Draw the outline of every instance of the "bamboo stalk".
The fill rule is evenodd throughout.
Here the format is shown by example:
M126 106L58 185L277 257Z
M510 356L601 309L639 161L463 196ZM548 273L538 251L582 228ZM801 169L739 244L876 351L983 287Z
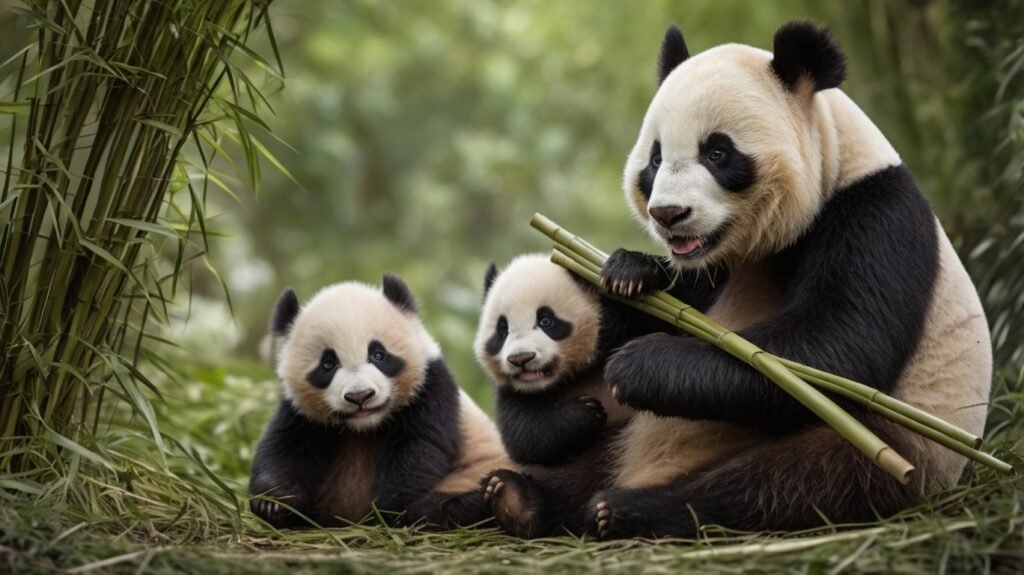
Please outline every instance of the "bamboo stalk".
M826 422L858 449L888 473L905 485L913 478L914 467L899 455L867 428L806 382L802 380L772 356L756 346L731 332L725 332L717 341L720 348L757 369ZM598 276L563 251L557 250L552 255L552 261L591 281L598 280Z
M811 375L829 381L838 386L849 389L870 402L880 404L911 419L951 437L969 447L979 449L983 442L980 438L941 419L866 385L786 359L779 358L785 365L803 375ZM699 335L695 330L715 338L727 328L667 293L659 291L640 298L642 302L662 310L686 324L680 327L695 335ZM542 215L536 214L530 224L562 245L569 246L586 259L598 274L608 256L578 236L573 235Z
M1012 466L977 449L981 444L981 439L934 416L868 386L789 360L775 357L751 345L757 351L743 350L743 339L692 307L663 292L656 292L636 299L612 297L676 326L724 350L753 366L777 383L764 369L770 370L778 376L779 368L787 371L803 384L810 384L843 396L962 455L1003 472L1012 471ZM530 224L556 242L552 260L600 287L600 270L607 255L577 236L568 232L549 219L536 213ZM904 480L898 474L905 460L889 448L874 452L873 459L899 479ZM749 354L750 362L722 345L725 340L734 341L730 345L737 351ZM868 449L875 446L867 442L857 447L870 456ZM833 406L848 417L853 418L825 398ZM770 356L767 364L760 356Z

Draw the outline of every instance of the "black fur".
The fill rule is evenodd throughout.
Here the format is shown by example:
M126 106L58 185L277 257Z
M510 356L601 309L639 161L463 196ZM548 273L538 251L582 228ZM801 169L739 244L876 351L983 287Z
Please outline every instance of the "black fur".
M723 188L733 192L739 192L751 186L756 179L757 173L755 163L753 158L737 149L731 138L726 134L719 132L713 132L699 144L700 162ZM715 154L721 154L719 159Z
M487 518L480 491L449 496L433 492L434 487L451 472L460 447L459 392L444 362L436 359L428 367L422 387L412 402L393 413L389 419L373 430L355 432L341 426L328 426L309 420L297 412L290 402L284 398L260 442L252 465L250 491L251 496L264 495L279 499L321 525L341 525L359 517L338 517L337 510L326 507L324 493L346 487L327 483L328 473L346 454L346 447L357 441L372 444L376 450L372 502L390 518L406 511L401 521L411 523L425 518L436 525L467 525ZM278 528L308 526L303 519L283 510L271 511L253 499L253 511Z
M782 309L774 316L737 333L771 353L856 380L887 393L892 390L920 338L938 267L938 251L935 221L930 206L920 193L908 169L902 165L882 170L836 193L801 240L777 255L777 270L787 281ZM719 419L783 430L814 421L814 415L760 373L717 348L696 338L655 334L630 341L609 360L604 376L625 404L662 415L699 419ZM851 410L860 409L842 402Z
M340 366L340 361L333 349L326 349L322 352L320 361L317 366L307 373L306 380L312 386L320 389L324 389L329 386L334 377L337 370Z
M484 278L484 283L483 296L485 299L498 275L498 270L494 261L490 261L486 270Z
M576 535L583 535L587 529L586 504L595 493L610 486L614 441L624 426L620 424L606 428L587 450L563 460L552 466L529 465L524 467L521 473L509 470L497 470L483 481L486 486L494 476L503 484L499 493L491 499L490 506L500 526L508 532L518 537L529 538L563 535L567 532Z
M541 306L536 313L536 318L537 326L549 337L555 341L560 341L569 337L573 332L574 327L572 323L559 317L549 306ZM551 325L544 325L549 322Z
M637 184L639 190L645 199L649 200L652 194L656 175L661 163L661 148L659 140L655 140L653 144L649 157L649 163L639 172Z
M276 303L271 323L271 332L273 335L280 336L286 335L294 322L300 310L300 305L297 296L292 288L286 288L279 297Z
M657 81L659 87L671 72L679 65L689 58L689 53L682 32L674 23L666 31L658 58Z
M406 362L400 357L389 352L383 344L376 340L372 340L368 346L368 362L376 366L381 373L390 378L396 377L406 368ZM383 355L383 358L379 359L375 356L379 354Z
M666 485L640 489L612 489L597 494L587 506L586 531L603 539L643 537L696 537L700 526L714 524L741 531L800 530L820 526L826 521L837 523L867 522L887 517L916 502L921 491L921 479L908 486L900 485L829 426L817 423L813 429L752 448L703 470L683 476ZM858 418L896 450L905 453L912 451L905 430L875 415L865 415ZM599 529L598 508L600 502L607 508L603 529Z
M496 423L500 431L503 443L511 458L518 463L525 464L532 463L546 465L557 464L572 454L581 452L592 444L604 428L607 416L600 402L593 398L583 396L566 399L557 383L553 388L536 393L521 393L504 384L497 389L496 406Z
M416 314L418 310L415 298L408 285L399 277L390 273L384 273L382 280L382 291L385 297L398 308L406 312Z
M616 295L623 296L629 295L616 287L632 283L640 285L639 290L633 293L633 297L661 290L665 291L700 311L706 311L714 302L728 278L728 270L717 266L702 270L674 271L668 258L627 250L621 248L613 252L605 262L601 270L601 280L606 289ZM662 329L642 329L629 331L629 335L635 336L666 330ZM632 337L625 335L619 338L624 342ZM618 323L625 319L620 316Z
M793 90L802 76L808 75L813 82L815 91L838 87L846 78L846 61L830 31L826 28L804 21L794 21L784 24L774 35L774 55L771 65L774 72L788 89Z

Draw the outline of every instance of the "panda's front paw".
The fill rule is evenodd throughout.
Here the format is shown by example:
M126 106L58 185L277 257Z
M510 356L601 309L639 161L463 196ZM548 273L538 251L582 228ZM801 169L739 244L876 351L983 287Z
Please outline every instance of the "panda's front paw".
M601 285L607 292L622 297L634 298L648 293L667 288L671 282L671 276L661 261L657 257L639 252L619 249L611 254L602 267L600 275Z
M253 513L274 527L283 527L288 525L294 517L294 514L278 501L273 499L261 497L250 499L250 508Z
M605 368L605 380L615 400L622 404L636 409L657 412L663 403L662 391L671 383L666 380L672 370L666 368L666 359L673 357L676 336L661 333L657 333L634 339L615 352L608 361Z

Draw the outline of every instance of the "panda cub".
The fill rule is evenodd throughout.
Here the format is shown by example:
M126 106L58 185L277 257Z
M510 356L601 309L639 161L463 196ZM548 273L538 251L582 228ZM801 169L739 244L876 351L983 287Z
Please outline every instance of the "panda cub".
M484 302L474 346L479 363L496 385L496 417L502 440L512 459L524 467L521 474L511 470L497 470L487 483L486 496L498 521L508 532L525 537L549 535L564 529L578 532L582 527L581 510L589 497L606 483L610 440L633 412L613 400L603 378L604 363L611 350L637 334L674 328L611 299L601 297L593 287L552 262L546 254L528 254L514 259L500 274L492 262L484 280Z
M510 465L493 423L454 382L437 345L419 320L415 300L406 284L396 276L384 274L381 290L356 282L339 283L322 290L302 309L293 290L286 290L277 302L271 325L275 334L284 338L276 367L284 396L259 444L251 470L250 490L252 511L276 527L302 527L309 523L286 506L320 525L341 525L362 520L376 508L384 513L386 522L401 514L397 522L408 524L422 520L433 526L469 525L492 516L484 500L479 478L492 469Z
M829 31L806 22L790 22L775 33L772 52L732 43L691 56L678 27L666 32L658 65L658 86L625 167L624 192L634 216L671 259L682 299L766 351L862 382L978 434L984 431L992 367L990 340L985 316L973 284L906 165L870 118L838 88L846 75L845 59ZM918 468L912 482L905 486L887 475L837 433L763 375L719 349L692 336L657 334L631 340L610 358L604 374L617 399L639 411L619 437L612 488L597 494L589 504L588 529L602 538L649 536L694 536L703 523L743 530L794 530L832 523L863 522L894 513L956 483L966 459L852 404L846 408ZM642 283L641 293L666 286L671 279L649 255L619 250L606 263L601 275L615 293L630 296L621 286Z

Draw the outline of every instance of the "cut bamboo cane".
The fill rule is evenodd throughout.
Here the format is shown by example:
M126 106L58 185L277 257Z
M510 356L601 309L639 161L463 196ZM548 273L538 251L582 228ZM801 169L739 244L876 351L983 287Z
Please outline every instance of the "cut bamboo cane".
M674 325L718 347L753 366L788 391L786 385L778 382L768 371L792 383L783 372L787 372L803 386L809 383L847 398L958 453L1003 472L1011 472L1012 466L976 449L982 443L979 438L936 417L863 384L772 355L759 349L692 307L663 292L656 292L637 299L615 298ZM577 236L573 235L542 215L536 213L530 224L556 242L552 260L600 287L600 269L607 255ZM851 441L884 469L901 481L909 481L912 466L875 436L876 444L864 439L861 445ZM821 397L857 425L845 431L860 437L857 427L873 434L826 397ZM750 361L733 351L749 354ZM722 343L728 340L732 349L726 348ZM872 452L880 444L886 448ZM743 343L749 344L750 348L744 348ZM836 429L847 437L842 429Z
M810 383L815 384L815 381L825 381L831 383L833 387L844 390L843 396L869 408L882 407L887 411L898 413L904 417L949 437L970 448L977 449L981 447L982 439L939 418L871 387L788 359L778 358L782 363ZM641 309L669 323L675 324L693 334L713 344L719 332L726 330L713 323L703 322L699 324L692 322L685 313L680 313L680 306L672 305L655 293L635 300L645 305ZM585 261L576 260L586 265L590 270L599 275L601 264L589 259ZM579 256L599 258L603 253L591 247L583 253L576 252ZM686 327L679 324L686 321ZM556 249L564 245L557 244ZM625 298L616 298L628 302Z
M823 394L797 376L776 359L748 341L730 332L725 332L717 340L717 346L758 370L832 427L841 435L884 470L905 485L913 478L914 467L861 423L840 408ZM552 256L552 261L592 281L599 279L594 273L561 250L556 250Z
M910 405L863 384L786 359L780 358L783 363L801 374L813 375L832 382L838 386L848 388L873 402L878 403L907 417L952 437L969 447L978 448L983 444L981 438ZM729 330L704 314L666 293L658 291L638 299L639 301L662 310L680 322L687 323L679 326L694 335L707 334L714 339L717 333ZM599 272L601 267L608 256L581 238L570 233L542 215L536 213L530 224L557 243L570 249L581 256Z

